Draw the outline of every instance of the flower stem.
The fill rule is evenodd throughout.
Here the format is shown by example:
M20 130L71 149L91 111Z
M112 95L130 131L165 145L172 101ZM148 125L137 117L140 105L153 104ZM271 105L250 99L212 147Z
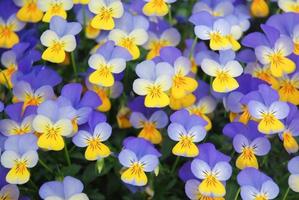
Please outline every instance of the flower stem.
M190 59L193 55L195 48L196 45L198 40L197 36L196 35L193 41L189 55L189 57Z
M171 173L172 175L175 171L176 167L177 166L180 159L180 156L177 156L177 157L174 164L173 165L172 170L171 168Z
M234 200L237 200L241 189L240 187L237 191L236 195L235 196Z
M168 5L169 11L168 10L168 15L169 23L172 24L172 16L171 9L171 5Z
M290 190L289 186L285 193L283 199L284 200L286 200L289 192Z
M65 141L65 145L64 150L65 156L68 166L71 166L71 161L68 150L66 142Z
M71 60L74 73L75 79L77 81L78 81L77 72L77 67L75 61L74 52L71 52Z
M39 158L39 162L48 172L53 173L52 169L48 167L46 163L40 159Z

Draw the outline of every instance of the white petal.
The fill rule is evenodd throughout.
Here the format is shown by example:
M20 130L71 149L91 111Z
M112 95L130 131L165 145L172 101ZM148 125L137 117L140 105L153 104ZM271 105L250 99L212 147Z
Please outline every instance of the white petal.
M278 102L273 102L270 107L269 110L269 112L274 114L275 115L277 119L283 119L287 117L289 113L290 110L288 105L286 105L288 104L284 102L280 102L276 101Z
M160 39L163 40L167 40L165 41L169 42L169 46L175 46L179 44L181 37L179 32L174 28L168 28L170 29L166 29L161 35Z
M67 136L71 134L73 130L73 127L71 121L68 119L61 119L57 121L54 126L56 127L60 127L61 132L59 133L63 136Z
M158 85L161 86L162 91L166 91L170 89L172 84L172 79L169 77L171 76L164 75L160 76L156 79L155 84L157 87Z
M259 62L265 65L266 64L270 63L269 56L273 54L273 50L266 46L257 46L259 47L255 48L255 54Z
M197 37L202 40L209 40L210 38L210 32L212 31L210 27L202 25L198 25L200 26L195 26L195 30L194 30Z
M231 177L232 173L232 168L229 164L228 162L218 162L214 167L212 171L213 171L213 173L217 174L217 176L218 180L222 181L226 181L227 180Z
M154 84L150 81L145 79L136 79L133 83L133 90L136 94L144 96L144 95L148 94L148 90L147 88L152 86Z
M116 58L114 59L113 59L108 62L108 66L111 66L112 68L111 72L112 71L114 73L121 73L123 70L124 72L124 70L126 66L126 61L124 59L120 58Z
M191 164L191 170L194 175L198 178L200 179L204 179L206 178L206 174L207 172L211 172L211 168L210 167L205 161L198 159L194 159Z
M268 112L267 106L266 108L265 105L257 101L251 100L248 104L249 111L251 115L252 116L257 119L261 119L263 118L263 114Z
M142 45L146 43L148 39L148 33L143 29L136 29L132 31L129 35L130 38L134 38L134 40L135 44L140 45Z
M75 36L71 35L65 35L67 36L63 36L61 39L61 42L65 43L64 44L64 50L67 52L71 52L75 50L76 46L76 41Z
M240 76L243 72L243 69L240 63L236 61L229 61L225 66L223 69L224 70L228 70L228 74L232 76L232 77L236 77Z
M5 151L1 156L1 162L2 166L4 166L6 168L11 168L15 165L15 161L19 159L20 158L18 154L13 151Z
M39 158L38 159L38 155L36 151L30 151L26 152L25 154L23 154L21 159L24 160L28 161L26 163L28 164L26 165L29 169L30 168L34 167L37 163Z
M211 59L204 59L201 64L201 67L204 72L210 76L216 76L216 74L217 70L221 69L221 67L219 63Z
M132 151L127 149L123 149L125 150L122 150L118 156L119 161L122 165L126 167L130 167L132 163L137 162L138 160L136 154Z
M58 36L57 35L54 31L50 30L45 30L47 31L43 32L40 38L42 45L47 46L45 47L49 47L52 46L52 45L54 42L59 40Z
M102 55L98 54L94 54L89 58L88 63L90 68L91 66L91 68L96 70L100 68L102 65L106 65L106 61L104 57Z

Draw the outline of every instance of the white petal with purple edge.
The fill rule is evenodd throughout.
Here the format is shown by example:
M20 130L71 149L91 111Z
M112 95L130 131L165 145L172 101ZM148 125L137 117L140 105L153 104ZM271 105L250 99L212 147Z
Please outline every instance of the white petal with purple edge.
M263 114L267 113L268 111L267 107L263 104L257 101L251 100L248 104L248 106L249 112L251 116L257 119L261 119L263 118Z
M283 119L287 117L289 113L290 109L288 105L286 105L288 104L284 102L280 102L276 101L278 102L273 102L270 107L269 110L270 113L274 114L277 119Z
M12 151L4 151L1 156L1 162L2 166L4 166L6 168L10 168L14 167L15 163L15 159L16 160L20 158L18 154L16 152Z
M181 73L179 74L184 76L188 74L189 74L189 73L191 69L191 63L189 59L185 57L181 56L182 57L177 58L174 63L174 66L175 74Z
M231 177L232 173L232 168L228 162L218 162L214 167L212 171L216 174L218 180L222 181L226 181L227 180Z
M251 142L250 146L254 149L254 154L260 156L266 155L270 150L271 148L271 144L267 138L265 137L260 137L255 139Z
M180 141L181 136L186 135L187 133L185 129L181 124L176 123L172 123L168 126L167 133L168 131L168 135L172 140L176 141Z
M156 86L160 86L162 90L162 91L166 91L170 89L172 84L172 79L169 77L171 76L163 75L161 76L160 76L156 79L155 84Z
M213 31L219 32L222 36L225 36L229 34L230 32L231 27L230 25L226 20L222 19L219 19L215 21L213 25Z
M260 192L255 188L253 186L247 185L246 186L242 186L241 188L241 192L240 192L242 199L243 200L255 200L256 195Z
M153 61L149 60L141 62L137 65L135 70L137 75L141 78L145 79L152 80L155 78L155 63Z
M17 83L13 88L13 93L16 98L20 101L25 101L27 96L28 96L32 97L33 95L34 94L30 84L29 83L24 81L21 81Z
M195 26L195 30L194 30L197 37L202 40L208 40L210 39L210 35L211 31L212 31L210 27L202 25L197 25L199 26Z
M158 166L159 162L158 158L156 157L158 156L152 155L146 155L142 157L139 161L139 164L140 162L143 166L143 170L146 172L150 172L155 170L154 169Z
M24 160L26 160L26 165L29 169L30 168L34 167L37 163L39 158L38 159L38 155L36 151L30 151L26 152L26 153L22 155L21 159Z
M157 64L156 67L156 75L157 77L165 75L172 76L174 75L174 70L173 68L169 63L165 62L161 62Z
M110 137L112 132L112 128L108 123L104 122L101 123L97 125L96 126L94 131L94 135L92 136L99 137L101 141L105 141Z
M282 36L282 37L278 39L275 43L274 51L277 52L279 52L283 54L283 56L287 56L291 54L293 52L294 48L293 41L289 38L285 36Z
M243 73L243 69L240 63L236 61L232 60L234 61L229 61L225 66L223 69L223 70L227 70L229 75L231 75L233 77L237 77L241 75Z
M151 116L149 120L150 121L155 123L157 129L158 128L164 128L168 123L168 118L167 114L163 111L159 110L161 111L155 111Z
M77 134L76 133L72 140L75 145L79 147L86 147L88 145L88 141L92 139L92 135L88 132L84 130L80 130Z
M243 135L239 134L235 136L233 140L233 146L236 152L241 153L242 153L242 151L244 147L248 147L249 145L248 139Z
M88 63L89 67L91 67L91 68L96 70L100 68L102 66L106 66L106 61L104 57L102 55L98 54L94 54L89 58Z
M210 76L216 76L216 74L217 70L221 69L221 67L219 63L211 59L207 59L207 58L203 60L201 64L201 67L204 72Z
M194 175L198 178L201 179L205 179L206 177L206 173L207 173L211 172L211 168L210 167L205 161L198 159L194 159L191 164L191 170Z
M271 180L269 180L262 184L261 191L261 192L265 194L266 193L269 199L273 199L277 197L279 193L279 189L278 185Z
M205 137L206 135L206 131L204 127L200 126L196 126L192 127L188 132L188 135L192 136L193 140L193 142L198 142L202 141Z
M270 48L266 46L257 46L259 47L255 48L255 54L259 62L265 65L270 63L269 55L270 57L273 53L273 50Z
M185 192L189 199L194 200L198 200L198 197L200 193L198 190L198 189L200 182L200 181L195 179L191 179L187 181L185 185Z
M136 154L132 151L127 149L123 149L125 150L122 150L118 156L119 161L122 165L126 167L130 167L132 163L137 162L138 160Z

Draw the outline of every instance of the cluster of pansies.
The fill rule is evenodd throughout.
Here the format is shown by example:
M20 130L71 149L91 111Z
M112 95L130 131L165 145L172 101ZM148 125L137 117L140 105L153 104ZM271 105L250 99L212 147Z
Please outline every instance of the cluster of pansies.
M1 0L0 5L0 128L0 200L37 199L54 200L153 199L230 200L269 200L274 199L299 200L299 156L298 152L299 120L299 0L127 0Z

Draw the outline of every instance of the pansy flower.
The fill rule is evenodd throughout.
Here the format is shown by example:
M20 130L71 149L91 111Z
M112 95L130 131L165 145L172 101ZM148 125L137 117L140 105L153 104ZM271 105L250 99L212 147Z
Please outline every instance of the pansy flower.
M37 0L37 4L38 8L44 12L46 12L45 13L42 19L43 22L50 22L53 16L59 16L66 20L67 16L67 11L73 8L73 1L71 0Z
M118 158L120 163L127 169L122 173L121 178L122 181L128 184L136 186L143 186L147 184L148 180L147 176L145 172L152 172L158 167L159 161L158 157L161 155L149 141L142 139L144 138L138 138L130 137L125 139L123 143L125 148L119 153Z
M91 21L91 26L94 28L102 30L112 30L115 26L114 18L119 18L123 16L124 11L122 2L119 0L91 0L88 4L89 9L91 12L95 14L95 16Z
M11 48L20 41L19 36L15 33L23 29L25 25L26 24L18 20L15 14L13 14L8 18L6 19L1 17L1 14L0 17L0 48Z
M126 66L126 61L130 59L130 56L124 48L116 46L114 46L114 42L110 41L109 41L103 45L99 48L95 54L94 54L89 58L88 63L91 68L95 70L89 76L89 80L91 83L106 87L110 87L114 85L114 79L115 79L113 74L118 74L124 71Z
M285 149L288 153L294 153L298 152L299 147L295 137L299 136L299 113L297 107L291 104L288 104L290 109L290 111L288 115L284 120L285 129L281 132L279 134L280 139L283 141L283 145Z
M85 153L85 158L90 161L93 161L102 158L104 158L110 155L110 149L103 142L105 141L111 136L112 130L111 126L107 123L103 122L98 124L94 127L93 133L88 132L90 131L83 130L79 130L79 131L73 138L73 142L76 146L81 147L87 147Z
M66 56L66 52L71 52L75 50L76 46L76 42L75 35L76 35L80 32L82 28L80 24L76 22L71 22L69 23L62 18L57 16L56 16L51 19L50 26L50 30L46 30L41 36L40 39L42 44L48 48L43 52L42 57L45 60L55 63L61 63L65 60Z
M188 111L186 110L179 110L181 111L177 111L170 116L171 123L168 127L167 132L168 132L168 136L173 140L179 142L172 148L172 153L178 156L192 157L196 157L199 153L199 151L195 143L202 141L206 135L206 131L204 127L207 123L202 119L199 117L195 115L190 115Z
M278 0L278 4L279 8L283 10L285 12L290 12L299 13L299 2L296 0Z
M215 77L215 78L212 83L212 87L214 91L224 93L232 91L238 88L240 86L239 85L235 78L239 76L243 73L243 69L241 65L238 61L234 60L235 56L233 52L228 51L224 51L226 52L221 51L220 54L220 59L219 57L220 62L218 62L212 59L207 58L202 61L201 66L202 70L207 74L210 76Z
M242 199L247 200L267 199L268 200L274 199L278 196L279 192L279 188L277 184L269 177L263 173L254 168L245 168L238 174L237 178L238 184L239 184L241 188L241 192L240 192Z
M24 22L30 22L34 23L38 22L42 19L43 15L43 11L38 8L37 3L38 0L13 0L14 3L20 8L17 13L17 15L16 15L18 19Z
M29 181L30 175L28 168L32 168L36 165L38 161L37 146L37 139L35 135L31 134L25 134L27 135L15 136L10 136L5 142L5 150L1 156L1 163L5 168L9 168L10 170L6 176L6 181L11 184L23 184Z
M178 31L176 29L172 28L168 28L162 32L160 36L155 35L155 33L151 32L149 32L149 39L145 45L145 48L150 50L148 54L147 55L147 59L152 59L160 54L160 49L167 46L177 46L180 41L180 35Z
M13 88L14 99L15 97L15 102L23 102L23 110L24 110L29 106L37 106L39 105L46 100L55 98L55 95L52 87L48 85L41 86L41 87L35 90L33 90L31 86L28 82L23 81L19 81Z
M161 134L158 129L161 129L165 127L168 123L168 117L166 113L164 111L160 110L149 112L147 112L151 115L143 115L148 113L146 113L146 111L147 107L146 109L145 107L145 113L139 112L132 112L130 117L130 121L133 127L137 129L142 129L137 136L148 140L154 144L158 144L162 142L162 138ZM149 116L149 118L145 117Z
M250 33L243 39L242 44L245 46L250 47L255 49L255 54L259 62L264 65L269 65L272 75L276 77L280 77L284 74L288 74L293 72L296 67L294 62L288 57L294 50L294 46L292 41L290 38L283 35L281 36L279 31L277 29L267 25L261 25L262 30L266 34L262 34L258 32Z
M111 30L111 31L108 36L108 39L114 41L117 45L125 48L129 51L132 56L133 59L137 59L140 55L140 51L138 47L139 45L143 45L147 42L148 38L148 35L147 30L149 27L149 23L145 17L141 16L135 16L127 12L125 12L125 13L121 18L117 20L116 24L115 29Z
M290 109L287 103L278 101L278 96L277 92L272 89L268 86L262 84L259 88L259 92L253 92L248 94L247 98L251 99L248 104L248 108L250 115L259 121L258 128L259 131L265 134L272 134L277 133L283 131L285 127L282 121L284 119L288 116Z
M212 195L206 195L202 194L199 190L199 186L203 182L195 176L192 172L191 167L191 161L187 161L180 169L179 172L179 176L185 183L185 192L188 197L189 198L193 200L203 199L220 200L224 200L224 197L216 197ZM206 144L202 144L198 145L198 150L199 148L201 153L197 157L197 158L205 161L210 165L212 166L219 162L229 162L230 158L217 150L216 149L214 145L210 143L204 143Z
M65 176L62 181L53 181L47 182L42 185L39 190L39 195L42 199L46 200L47 199L66 199L71 200L76 199L85 200L89 200L88 196L84 193L83 192L84 187L83 183L79 180L70 176Z
M258 168L258 162L256 156L263 156L269 153L271 148L271 144L267 138L257 130L257 123L253 121L249 121L247 125L237 122L230 123L225 126L222 132L233 139L233 146L236 152L240 153L236 161L236 165L239 169L243 169L247 167L251 167Z
M143 13L148 16L165 16L169 11L170 13L169 6L171 5L167 5L176 2L176 0L144 0L146 3L143 8Z
M212 16L211 15L205 12L201 12L191 16L190 20L195 26L194 30L197 37L202 40L207 40L209 41L209 45L212 50L226 50L231 48L231 45L229 41L226 36L230 34L231 30L230 24L224 19L220 19L214 20ZM207 20L202 20L205 19Z
M226 157L222 158L222 154L214 154L216 155L211 154L214 151L207 152L208 156L202 152L199 156L192 161L191 166L191 171L195 177L201 180L201 182L198 186L198 192L204 196L213 197L223 197L226 193L225 184L224 186L224 181L227 181L230 177L232 173L232 169L228 161L230 161L225 158ZM200 144L199 148L200 152L203 148L203 151L210 149L215 151L215 147L208 144L204 144L201 146ZM213 155L211 160L209 155Z
M49 150L59 151L63 149L65 144L62 136L68 136L72 134L73 130L73 126L71 120L67 118L60 118L61 113L61 109L56 101L48 100L39 105L37 110L37 114L33 121L32 125L35 131L39 133L40 135L37 143L39 147Z
M172 82L171 77L168 73L167 69L171 68L170 64L163 62L156 64L152 61L144 61L136 66L136 73L140 78L136 79L133 83L133 88L134 92L141 96L145 96L145 100L144 103L146 107L164 107L168 105L170 101L169 96L165 93L171 88Z
M5 113L8 115L10 119L4 119L0 120L0 131L3 135L7 136L16 135L20 135L32 133L34 132L32 125L33 120L35 116L35 109L29 108L25 110L23 110L23 108L22 103L15 103L17 104L12 104L7 106L5 109Z
M288 182L289 186L293 191L298 193L299 191L299 172L298 168L299 164L299 156L297 156L293 158L288 162L288 171L292 174L289 177Z
M0 191L0 199L3 199L18 200L20 195L20 192L17 186L16 185L8 184L4 186L3 186Z

